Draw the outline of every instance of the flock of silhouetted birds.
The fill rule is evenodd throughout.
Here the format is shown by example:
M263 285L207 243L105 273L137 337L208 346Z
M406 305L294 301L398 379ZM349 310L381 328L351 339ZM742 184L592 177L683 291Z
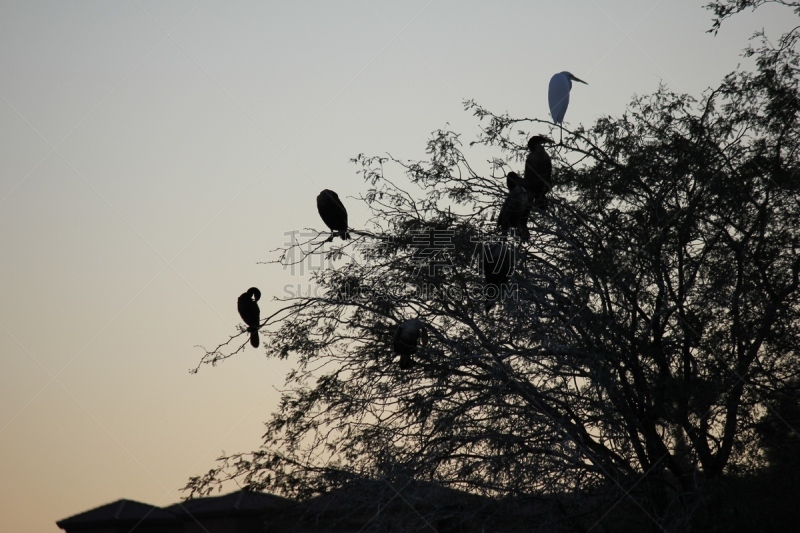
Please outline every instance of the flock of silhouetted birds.
M505 238L511 229L523 243L529 241L528 219L533 208L544 213L548 206L547 195L551 188L552 162L543 145L555 143L552 139L538 135L530 138L527 145L529 152L522 177L515 172L509 172L506 177L508 193L500 209L497 221L501 233ZM394 352L400 356L399 366L402 370L413 367L412 355L416 354L418 343L427 344L426 323L416 317L399 323L395 331L393 342ZM513 271L513 255L510 247L501 242L488 247L481 259L486 285L499 288L507 282ZM325 242L331 242L337 234L342 240L349 240L347 210L335 192L325 188L317 197L317 207L320 217L332 233ZM568 106L572 80L587 84L566 71L553 76L550 81L548 99L551 115L555 124L562 124ZM253 287L238 297L238 310L250 334L250 342L253 347L259 347L260 310L257 303L261 296L260 289ZM488 312L496 302L496 298L488 300L484 308Z

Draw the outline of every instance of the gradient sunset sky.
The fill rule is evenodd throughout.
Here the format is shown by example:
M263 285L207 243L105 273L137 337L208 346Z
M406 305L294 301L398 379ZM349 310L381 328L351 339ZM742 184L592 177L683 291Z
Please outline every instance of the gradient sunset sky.
M269 360L252 348L214 368L189 375L204 351L196 345L215 346L237 330L236 297L253 285L262 289L262 317L278 307L270 300L309 279L269 262L292 230L323 228L314 199L322 188L334 189L349 209L351 227L361 228L367 213L352 199L367 188L348 159L360 153L422 159L429 133L449 123L466 144L478 135L478 121L463 109L462 100L472 99L495 112L547 120L547 83L553 74L566 69L590 84L574 87L566 122L588 125L603 115L620 115L634 94L652 93L660 84L697 96L739 65L752 64L740 55L752 32L764 28L773 39L798 22L789 8L771 5L735 16L714 38L704 0L455 2L446 0L313 2L131 1L38 2L2 0L0 14L0 532L57 532L55 521L123 497L162 506L176 502L188 477L208 471L218 454L256 449L291 362ZM489 166L479 159L475 168L485 172Z

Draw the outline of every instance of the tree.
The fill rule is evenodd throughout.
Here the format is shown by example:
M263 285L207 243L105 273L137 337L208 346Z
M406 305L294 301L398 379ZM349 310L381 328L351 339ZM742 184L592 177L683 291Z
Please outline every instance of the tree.
M233 477L252 487L308 496L360 478L424 479L493 496L595 494L605 510L623 500L662 530L701 528L711 519L714 482L728 473L753 471L764 464L759 448L759 420L800 372L800 165L800 94L796 36L788 34L776 48L762 40L755 72L735 71L697 100L662 87L651 96L635 98L622 117L602 117L591 127L569 131L555 153L553 184L548 210L531 212L529 243L501 238L492 217L506 197L505 173L524 162L528 137L553 127L551 122L497 115L469 100L464 106L481 121L480 138L465 148L458 133L439 129L427 143L428 161L407 162L391 156L354 158L369 188L362 199L373 214L368 231L328 252L353 259L313 276L322 293L286 299L284 307L266 320L262 330L268 357L297 358L278 410L269 422L261 450L223 457L218 467L189 481L186 489L202 493ZM514 247L516 269L493 311L484 311L489 296L478 268L485 241L502 242ZM392 356L391 345L396 325L409 318L423 319L431 340L417 350L411 370L402 370ZM495 153L490 175L483 175L467 158L476 144ZM207 353L202 361L215 363L240 351L237 336ZM754 2L710 3L720 21ZM398 186L402 172L411 185Z
M724 20L741 12L748 8L754 10L765 4L774 3L793 8L795 14L800 15L800 2L788 0L715 0L706 5L706 8L712 11L714 15L713 25L710 31L716 34L719 30ZM789 33L794 33L795 30Z

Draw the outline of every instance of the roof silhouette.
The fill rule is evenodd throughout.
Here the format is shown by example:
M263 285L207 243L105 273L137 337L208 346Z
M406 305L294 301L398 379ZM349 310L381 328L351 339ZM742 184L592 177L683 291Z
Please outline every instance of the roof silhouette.
M428 481L359 479L327 492L299 501L272 494L240 490L229 494L191 499L162 508L130 500L119 500L55 522L68 533L132 532L139 533L178 533L190 531L213 531L217 533L261 533L265 530L289 533L370 531L392 523L410 530L448 531L477 532L488 523L494 531L514 532L531 530L531 524L548 525L550 531L558 530L551 522L554 502L538 498L497 500Z
M174 504L163 509L177 515L190 514L195 516L224 515L232 511L242 514L248 511L259 512L269 509L281 508L295 503L293 500L272 494L262 493L241 490L229 494L218 496L197 498Z
M88 524L95 526L107 523L109 524L123 522L137 522L142 520L153 521L176 521L177 517L174 513L155 506L125 499L121 499L114 502L83 512L61 520L55 523L60 528L73 527Z

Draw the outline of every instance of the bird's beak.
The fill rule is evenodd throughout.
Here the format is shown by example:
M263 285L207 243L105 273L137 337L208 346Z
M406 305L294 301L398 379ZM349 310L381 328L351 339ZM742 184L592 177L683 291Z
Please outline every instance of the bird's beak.
M573 76L572 79L574 81L575 81L588 85L588 83L578 78Z

